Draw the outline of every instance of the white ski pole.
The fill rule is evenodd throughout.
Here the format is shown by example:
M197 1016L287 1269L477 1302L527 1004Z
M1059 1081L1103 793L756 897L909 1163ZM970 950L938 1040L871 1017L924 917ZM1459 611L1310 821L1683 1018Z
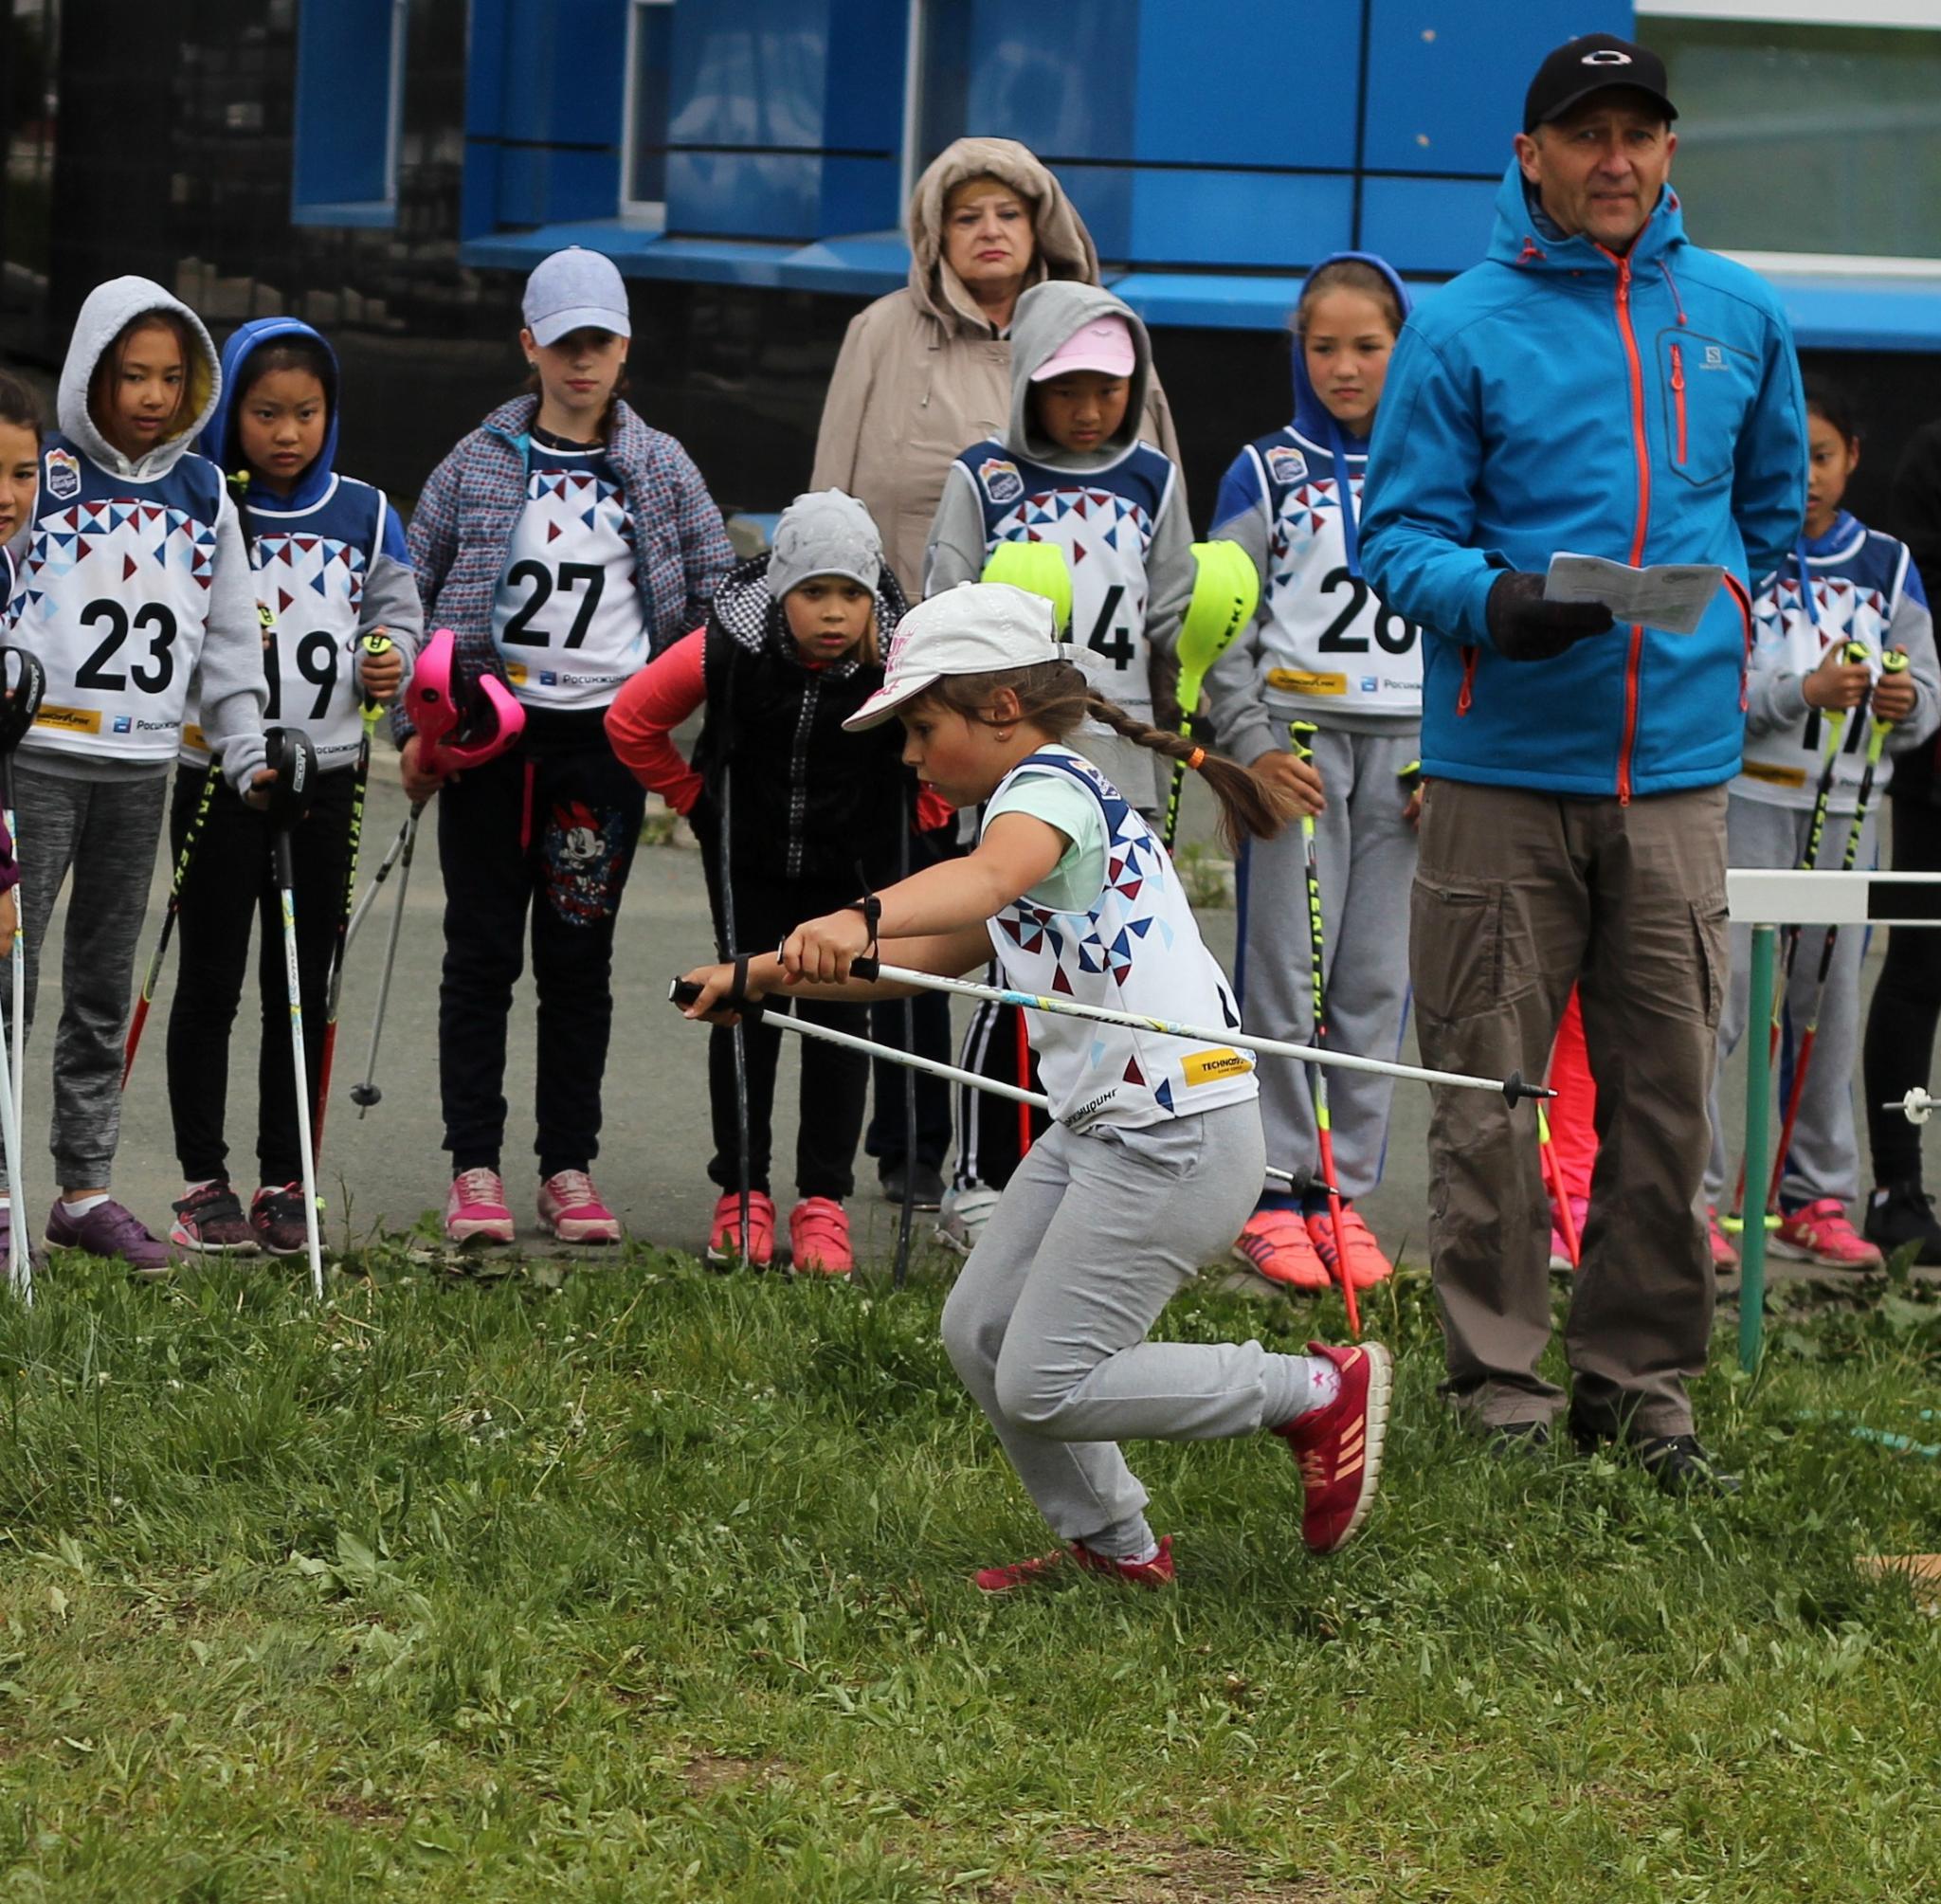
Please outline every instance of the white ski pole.
M1059 1015L1153 1031L1162 1035L1437 1085L1501 1093L1513 1107L1523 1097L1547 1098L1557 1095L1548 1087L1527 1082L1518 1070L1502 1079L1436 1070L1256 1036L1240 1027L1213 1029L1170 1020L1116 1011L1060 997L1047 997L914 970L862 957L852 960L851 976L867 981L881 981L982 999Z
M8 1041L0 1041L0 1142L4 1147L9 1199L9 1236L7 1271L9 1282L28 1307L33 1301L31 1254L24 1226L24 1212L19 1193L20 1151L18 1100L15 1095L16 1067L9 1061ZM18 1026L20 1006L16 1003L14 1025ZM16 951L20 942L17 929L15 942Z
M299 730L272 728L265 733L267 761L279 773L271 794L274 851L285 958L307 1249L313 1294L320 1304L324 1295L320 1239L317 1220L316 1180L294 898L294 874L290 840L290 827L301 819L315 792L316 756L309 739Z

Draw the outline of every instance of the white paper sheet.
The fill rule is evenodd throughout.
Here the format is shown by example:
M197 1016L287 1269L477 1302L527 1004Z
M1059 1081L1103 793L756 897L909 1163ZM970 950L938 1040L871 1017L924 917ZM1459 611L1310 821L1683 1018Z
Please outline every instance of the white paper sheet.
M1641 569L1606 559L1560 552L1552 556L1546 577L1545 599L1561 602L1598 602L1609 607L1618 624L1642 624L1675 634L1687 635L1696 632L1723 581L1725 571L1718 565L1665 564Z

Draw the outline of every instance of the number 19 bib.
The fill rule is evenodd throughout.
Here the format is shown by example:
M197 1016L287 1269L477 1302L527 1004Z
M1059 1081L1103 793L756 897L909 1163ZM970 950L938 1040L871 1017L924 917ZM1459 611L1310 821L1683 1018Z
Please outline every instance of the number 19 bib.
M205 635L222 497L220 476L211 463L190 452L163 476L142 482L106 472L56 434L45 445L34 524L20 586L13 639L39 655L48 674L45 700L23 748L141 762L170 760L176 753L188 689Z
M647 658L647 630L636 584L635 535L620 485L609 477L604 452L562 452L534 444L530 452L527 499L511 540L508 565L495 596L493 636L516 695L524 703L565 708L605 706Z

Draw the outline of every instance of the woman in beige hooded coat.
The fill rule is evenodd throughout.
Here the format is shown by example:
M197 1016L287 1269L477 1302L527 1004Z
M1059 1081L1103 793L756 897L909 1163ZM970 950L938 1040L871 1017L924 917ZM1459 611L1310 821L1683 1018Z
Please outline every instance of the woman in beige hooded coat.
M912 601L919 597L926 540L952 461L969 444L1002 432L1010 408L1010 313L1021 292L1048 278L1100 283L1097 251L1083 222L1051 172L1020 143L997 138L962 138L948 147L920 175L907 220L912 255L909 285L872 302L851 321L830 383L818 437L811 489L841 488L863 501L881 531L886 555ZM1157 376L1150 385L1141 433L1178 462L1178 445Z

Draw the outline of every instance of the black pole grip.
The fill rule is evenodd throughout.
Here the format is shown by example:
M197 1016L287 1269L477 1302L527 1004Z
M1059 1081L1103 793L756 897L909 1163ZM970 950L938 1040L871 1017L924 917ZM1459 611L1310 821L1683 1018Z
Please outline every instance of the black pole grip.
M701 987L678 977L670 984L669 1000L683 1008L693 1006L701 996ZM735 1009L748 1022L760 1022L767 1007L765 1000L745 998L737 1005L724 998L716 1008L722 1010Z
M875 982L880 975L880 961L878 957L865 954L852 959L849 977L866 982Z

